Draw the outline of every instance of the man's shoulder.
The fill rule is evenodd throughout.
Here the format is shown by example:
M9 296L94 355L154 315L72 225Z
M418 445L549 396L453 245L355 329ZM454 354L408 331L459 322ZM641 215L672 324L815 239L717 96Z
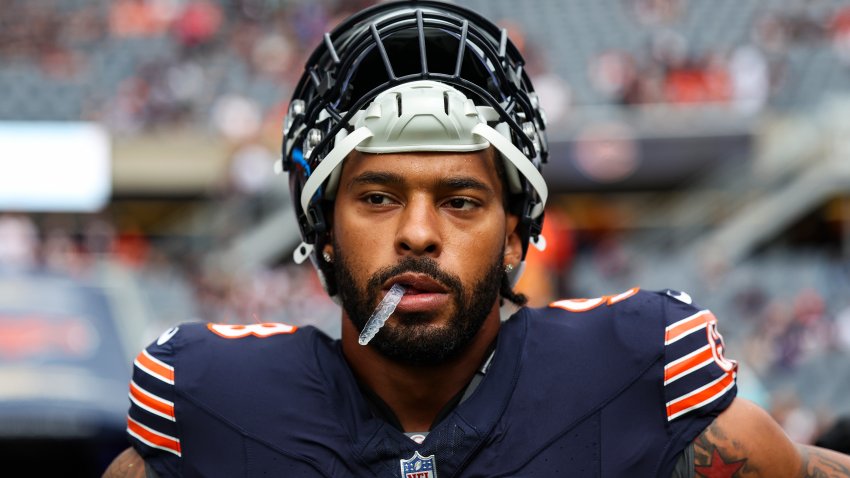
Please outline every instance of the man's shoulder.
M687 293L672 290L646 291L636 287L626 291L594 298L556 300L544 308L525 309L517 315L517 325L526 324L528 341L541 350L551 350L550 355L567 358L573 364L576 357L596 363L596 358L606 358L603 362L630 361L636 357L638 363L647 364L665 357L665 363L717 342L718 347L722 340L716 329L717 322L712 313L695 304ZM716 348L708 347L706 353Z
M213 344L219 339L225 339L264 338L286 336L303 336L305 329L308 336L313 328L309 327L300 328L296 326L277 322L271 322L247 324L235 324L194 321L181 323L170 328L161 333L154 342L158 345L171 344L178 344L182 345L197 342L204 342L208 344Z
M727 359L724 340L718 329L718 320L711 311L698 305L687 293L673 290L645 291L634 288L621 293L592 299L572 299L552 302L547 308L531 310L529 324L530 337L536 348L552 350L548 363L580 364L589 371L586 382L600 376L628 382L641 374L641 380L654 386L662 384L664 412L672 427L691 439L718 413L727 407L736 394L736 361Z
M318 373L318 362L336 353L333 341L313 327L297 327L281 323L225 324L191 322L181 324L165 331L135 357L133 382L131 386L131 399L137 387L140 395L160 392L169 396L181 389L186 396L201 397L220 397L221 391L267 383L278 384L285 390L291 387L291 383L304 374ZM177 399L167 398L171 402Z
M316 416L319 401L326 404L326 392L304 385L320 381L323 373L318 363L331 363L339 357L333 341L312 327L298 328L284 324L272 323L245 325L198 323L183 323L164 332L135 358L131 383L127 431L133 446L143 458L165 477L177 472L187 443L197 445L215 436L217 449L242 446L242 430L250 429L257 435L271 435L285 423L289 427L304 426L299 415ZM194 456L213 462L212 449L195 449ZM281 410L280 403L290 404Z
M326 342L326 336L312 327L299 327L282 323L230 324L194 322L186 322L167 329L137 355L136 362L150 362L152 358L172 367L179 361L184 366L194 358L207 362L225 353L230 360L247 360L253 358L263 358L269 353L295 355L314 349L318 343Z
M528 363L547 364L546 366L534 366L535 372L545 376L557 367L559 373L592 381L594 376L607 376L613 381L625 383L635 380L664 354L663 336L666 321L663 317L667 300L660 294L633 288L623 292L594 298L556 300L546 307L522 309L507 325L514 331L527 330L523 338ZM517 332L508 332L508 336L522 336Z
M665 328L675 325L683 320L711 313L695 303L688 293L671 289L655 290L645 290L638 287L634 287L625 291L592 298L573 298L556 300L541 308L529 309L532 320L540 320L557 324L569 324L573 327L578 326L593 326L609 322L647 327L652 323Z

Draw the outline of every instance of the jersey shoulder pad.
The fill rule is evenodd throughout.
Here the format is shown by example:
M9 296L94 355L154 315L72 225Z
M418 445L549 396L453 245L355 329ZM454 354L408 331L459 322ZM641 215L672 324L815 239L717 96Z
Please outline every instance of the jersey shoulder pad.
M685 292L668 289L657 291L646 291L634 288L619 294L589 299L568 299L551 303L549 310L563 310L573 319L566 322L577 324L581 329L607 327L607 350L613 347L628 348L644 353L650 350L660 350L664 357L663 380L665 394L667 419L671 421L689 415L717 414L734 399L737 363L725 357L726 346L718 327L718 320L711 311L701 307Z
M298 327L277 323L245 324L220 324L192 322L178 325L167 330L138 354L134 360L132 378L129 385L130 406L127 421L127 431L130 441L142 457L161 475L170 476L178 474L180 459L182 455L180 413L174 413L180 402L178 391L182 384L198 382L197 377L204 376L208 368L217 368L225 377L229 371L217 366L217 359L243 364L247 360L261 356L273 347L285 351L286 347L280 347L279 340L296 332Z
M588 299L568 299L552 302L548 307L528 310L529 335L535 342L536 347L544 346L556 349L566 363L577 360L588 361L587 367L595 370L597 374L610 373L624 381L634 380L644 370L663 356L663 345L660 339L663 335L662 308L656 297L636 287L619 293ZM612 370L605 369L608 364Z
M129 440L139 454L160 474L166 476L176 476L179 472L179 462L182 452L179 429L175 413L175 352L173 339L185 326L176 326L167 330L138 354L133 362L133 370L129 388L130 407L127 418L127 432Z
M726 358L726 345L718 329L718 320L710 310L696 305L687 293L667 289L656 294L666 296L664 341L665 351L664 384L667 403L667 418L671 421L690 414L716 414L730 403L735 394L737 362Z

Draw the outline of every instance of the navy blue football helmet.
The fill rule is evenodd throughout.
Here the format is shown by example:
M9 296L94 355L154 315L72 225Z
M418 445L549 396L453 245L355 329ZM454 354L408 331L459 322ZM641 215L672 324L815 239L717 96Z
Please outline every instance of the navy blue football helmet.
M295 90L285 119L281 167L289 173L290 191L303 242L293 254L299 263L311 256L316 265L316 251L327 241L328 221L341 164L352 150L371 152L434 151L471 151L492 146L499 152L505 166L512 211L519 215L524 260L529 242L540 243L544 207L548 192L540 171L548 156L544 117L530 81L523 68L524 60L504 30L467 8L438 1L409 1L379 4L350 17L329 34L308 59L304 73Z

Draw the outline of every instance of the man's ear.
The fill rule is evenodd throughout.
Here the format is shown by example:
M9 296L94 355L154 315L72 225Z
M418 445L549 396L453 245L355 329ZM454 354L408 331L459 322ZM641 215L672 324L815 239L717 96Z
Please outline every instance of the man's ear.
M327 235L327 240L322 248L322 257L325 258L329 257L334 259L334 254L333 241L332 237L329 232ZM331 263L332 261L326 261Z
M515 268L519 265L522 259L522 244L521 237L517 228L520 222L518 216L511 214L507 214L506 219L506 237L505 244L504 261L506 265L509 264Z

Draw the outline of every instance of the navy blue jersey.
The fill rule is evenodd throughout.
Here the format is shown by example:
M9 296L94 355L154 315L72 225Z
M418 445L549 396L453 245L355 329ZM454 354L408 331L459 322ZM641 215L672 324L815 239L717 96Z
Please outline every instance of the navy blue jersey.
M344 359L339 344L312 327L296 328L277 323L242 326L193 323L169 330L137 357L131 386L128 431L134 447L160 475L194 477L295 476L412 478L570 476L577 477L670 476L677 455L735 398L735 363L723 357L723 345L713 314L692 305L687 295L670 291L646 292L634 289L619 295L587 300L564 300L540 309L523 308L503 323L487 373L473 393L437 424L420 444L374 414Z

